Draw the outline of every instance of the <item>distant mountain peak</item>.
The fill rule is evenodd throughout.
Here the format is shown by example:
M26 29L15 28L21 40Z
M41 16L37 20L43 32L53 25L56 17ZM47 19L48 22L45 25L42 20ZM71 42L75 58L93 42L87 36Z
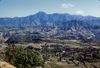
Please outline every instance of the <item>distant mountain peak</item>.
M44 11L40 11L35 14L48 14L44 12L42 12Z

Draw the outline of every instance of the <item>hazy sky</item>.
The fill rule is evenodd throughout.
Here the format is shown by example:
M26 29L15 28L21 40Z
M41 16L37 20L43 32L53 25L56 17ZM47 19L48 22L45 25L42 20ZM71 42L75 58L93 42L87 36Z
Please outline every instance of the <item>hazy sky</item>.
M26 16L37 13L37 12L42 11L43 11L50 14L53 13L65 13L76 14L83 15L87 16L85 15L90 15L100 17L100 1L98 0L0 0L0 17L14 17L18 16L19 17Z

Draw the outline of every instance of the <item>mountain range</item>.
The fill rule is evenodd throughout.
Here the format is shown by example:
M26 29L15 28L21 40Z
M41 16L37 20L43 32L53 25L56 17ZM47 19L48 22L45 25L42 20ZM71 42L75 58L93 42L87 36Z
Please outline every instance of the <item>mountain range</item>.
M18 28L22 27L26 27L31 28L36 32L40 33L40 34L45 36L60 37L64 37L74 39L79 39L83 38L87 39L100 40L100 17L88 16L74 15L66 14L68 13L60 14L61 13L48 14L44 12L39 12L33 15L30 15L25 17L21 17L7 18L0 18L0 28L9 27L14 27L12 28L16 27Z

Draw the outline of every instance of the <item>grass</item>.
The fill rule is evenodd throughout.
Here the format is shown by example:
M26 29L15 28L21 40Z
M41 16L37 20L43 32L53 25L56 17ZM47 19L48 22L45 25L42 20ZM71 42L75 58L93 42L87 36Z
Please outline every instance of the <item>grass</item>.
M57 64L53 63L48 63L51 67L52 68L63 68L63 67Z
M44 68L51 68L48 64L44 64Z

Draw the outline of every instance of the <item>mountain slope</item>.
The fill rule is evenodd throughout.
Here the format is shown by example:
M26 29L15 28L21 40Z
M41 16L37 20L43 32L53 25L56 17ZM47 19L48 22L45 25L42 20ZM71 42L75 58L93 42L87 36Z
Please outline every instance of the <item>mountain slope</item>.
M44 12L40 12L36 13L36 14L25 17L21 17L17 18L19 17L11 18L0 18L0 27L27 27L34 28L32 29L36 32L40 32L39 33L45 36L50 36L63 37L67 37L75 39L84 38L89 39L93 38L94 39L100 39L100 35L99 37L100 31L100 18L95 17L91 16L86 16L74 15L66 14L68 13L62 14L56 13L52 14L48 14Z

